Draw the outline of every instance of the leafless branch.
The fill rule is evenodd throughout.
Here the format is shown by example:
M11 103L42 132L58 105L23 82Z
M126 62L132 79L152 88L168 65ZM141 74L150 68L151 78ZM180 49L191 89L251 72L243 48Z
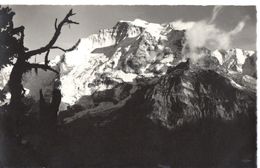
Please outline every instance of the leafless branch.
M70 24L78 24L80 23L70 20L69 19L67 23Z
M29 51L25 53L26 60L27 59L28 59L32 56L46 52L53 47L53 46L57 40L61 32L62 27L67 24L80 24L71 20L69 20L70 17L76 14L72 12L72 8L65 17L58 25L59 26L54 26L57 27L53 36L49 43L45 46L38 49Z
M49 54L50 50L48 50L45 56L45 65L49 65L48 64L50 61L48 59Z
M55 31L56 31L58 27L57 26L57 17L55 20Z
M72 51L74 48L74 47L67 49L63 49L62 47L54 46L50 48L53 49L58 49L64 52Z
M59 74L59 72L51 67L45 64L38 64L32 63L28 63L29 64L27 66L31 69L35 68L33 69L35 69L39 68L44 70L45 71L49 70L58 74Z

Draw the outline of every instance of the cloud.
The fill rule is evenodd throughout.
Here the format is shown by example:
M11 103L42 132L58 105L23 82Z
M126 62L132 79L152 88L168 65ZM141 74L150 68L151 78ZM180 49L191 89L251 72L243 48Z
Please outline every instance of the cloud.
M213 10L212 16L209 22L210 23L214 22L218 14L223 8L222 6L215 6Z
M230 34L229 33L217 28L214 24L209 24L207 21L204 20L197 22L191 28L187 30L185 35L186 37L186 42L184 45L186 49L187 45L189 49L188 51L184 51L187 56L190 57L193 62L197 62L198 59L204 56L200 53L197 52L198 48L202 48L204 47L210 49L226 49L230 46L231 38Z
M226 31L219 28L213 23L219 13L223 8L222 6L217 6L213 8L211 20L210 18L209 22L207 19L195 22L184 22L181 20L177 20L179 21L172 22L172 27L178 29L186 29L185 37L186 39L183 50L183 54L187 57L189 57L195 62L201 57L202 57L201 53L198 53L198 49L204 47L212 50L219 49L229 49L232 42L233 36L237 34L242 31L246 23L246 22L249 18L250 17L246 16L237 24L235 28L229 31Z
M196 23L192 21L188 22L184 22L181 20L176 20L178 21L174 21L169 24L175 29L178 30L186 30L191 28Z
M232 35L235 35L242 31L242 30L244 27L246 22L249 18L249 16L245 16L243 20L241 20L238 24L233 30L229 32L231 36Z
M188 29L186 32L186 37L187 43L189 46L191 50L198 48L205 47L211 49L227 49L230 45L230 33L228 32L226 32L218 28L213 24L209 24L205 21L199 21L194 24L192 28Z

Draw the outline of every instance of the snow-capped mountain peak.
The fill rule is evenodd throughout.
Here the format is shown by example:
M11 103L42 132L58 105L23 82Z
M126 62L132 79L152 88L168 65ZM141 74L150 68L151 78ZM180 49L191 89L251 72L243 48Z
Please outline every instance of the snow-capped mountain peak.
M193 27L191 22L187 25L182 25L180 21L176 21L169 24L162 24L152 23L139 19L132 21L119 21L113 28L100 30L95 34L93 34L86 38L81 38L75 45L72 51L67 52L63 55L58 57L51 61L51 65L61 72L59 78L61 82L62 102L68 105L72 105L76 102L83 96L92 94L98 91L110 89L119 83L126 82L134 83L139 79L144 77L148 78L160 76L165 74L168 68L175 65L181 61L186 60L182 52L183 45L185 38L185 33L184 29ZM250 57L252 59L255 52L238 49L231 49L226 51L222 50L216 50L212 52L206 51L218 60L220 65L224 67L228 70L234 70L240 73L245 69L247 75L255 76L256 72L252 68L251 61L245 61ZM47 90L45 95L48 95L53 87L53 81L57 76L51 72L46 72L40 71L37 75L32 72L24 77L24 86L30 90L30 94L36 99L39 94L39 89ZM7 83L7 70L2 69L1 74L3 77L3 88ZM248 65L244 66L245 62Z
M140 27L144 27L145 28L149 23L147 21L140 19L136 18L138 19L133 20L135 21L130 21L122 20L118 22L122 22L123 24L123 22L127 23Z

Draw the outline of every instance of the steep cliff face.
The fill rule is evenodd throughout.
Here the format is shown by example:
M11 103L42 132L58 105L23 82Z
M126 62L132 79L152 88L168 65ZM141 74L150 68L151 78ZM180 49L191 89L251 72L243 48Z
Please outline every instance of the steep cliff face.
M164 125L170 128L183 125L183 123L187 123L193 120L201 119L205 117L214 118L220 118L224 120L232 120L240 114L254 113L255 107L255 93L250 91L236 83L231 79L226 78L212 70L206 70L194 68L187 71L173 71L162 78L153 88L148 90L146 98L150 101L153 107L152 113L148 116L153 120L158 120Z
M257 72L256 63L257 59L256 61L257 58L255 52L254 54L246 58L244 63L242 67L242 71L244 75L248 75L252 77L257 78Z

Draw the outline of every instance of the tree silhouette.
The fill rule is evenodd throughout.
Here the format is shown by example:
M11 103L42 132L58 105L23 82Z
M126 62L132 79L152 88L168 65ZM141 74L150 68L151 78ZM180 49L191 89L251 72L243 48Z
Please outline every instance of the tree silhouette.
M1 8L0 11L0 68L13 63L13 59L18 57L17 56L19 51L20 45L19 46L20 40L15 37L19 31L22 27L18 28L14 28L13 25L12 19L15 14L10 8L6 7L7 8Z
M9 7L5 7L0 9L0 68L5 66L9 64L13 64L13 68L11 72L8 85L11 94L11 98L8 111L10 122L11 128L11 132L15 133L19 123L20 118L25 108L21 98L24 96L24 89L22 83L22 77L24 73L33 69L37 72L39 68L45 71L49 70L54 72L58 74L59 72L54 69L49 65L49 61L48 57L51 49L58 49L64 51L68 51L72 49L67 50L55 45L55 43L59 37L63 26L73 24L80 24L69 19L72 16L76 14L71 10L67 14L62 21L58 23L57 18L54 25L55 29L55 32L48 44L35 50L28 50L24 45L24 26L14 28L13 23L13 16L16 14ZM32 56L34 56L45 53L45 61L43 64L37 63L30 63L29 60Z

